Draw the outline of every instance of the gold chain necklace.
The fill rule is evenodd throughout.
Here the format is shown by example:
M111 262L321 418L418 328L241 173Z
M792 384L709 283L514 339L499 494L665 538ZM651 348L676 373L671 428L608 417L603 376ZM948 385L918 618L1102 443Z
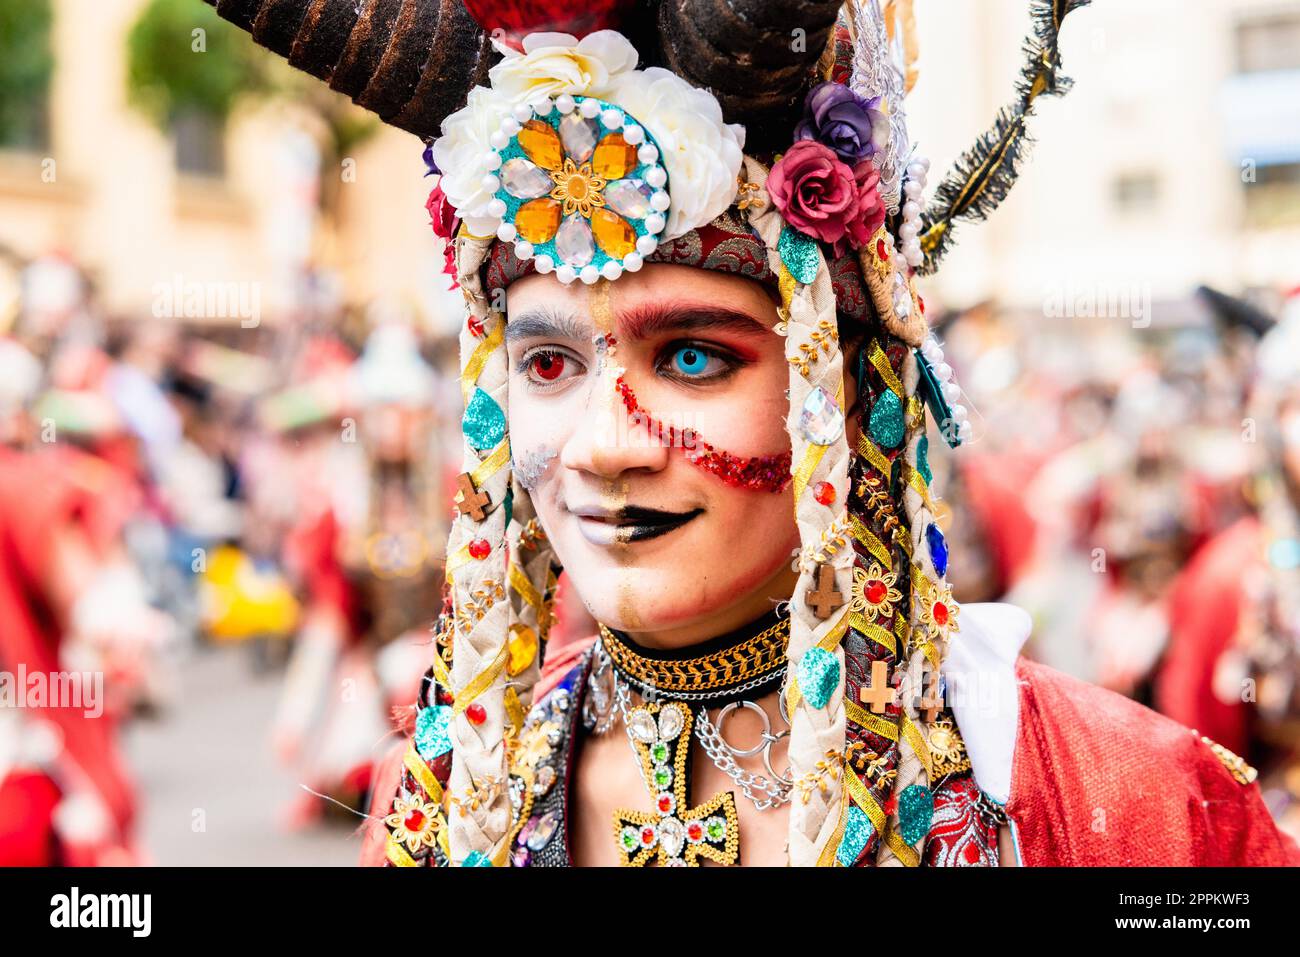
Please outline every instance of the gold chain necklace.
M690 694L727 688L772 677L785 668L790 624L789 618L784 618L768 628L735 645L706 655L685 659L653 659L638 653L604 625L599 626L603 645L616 669L635 683L663 694Z

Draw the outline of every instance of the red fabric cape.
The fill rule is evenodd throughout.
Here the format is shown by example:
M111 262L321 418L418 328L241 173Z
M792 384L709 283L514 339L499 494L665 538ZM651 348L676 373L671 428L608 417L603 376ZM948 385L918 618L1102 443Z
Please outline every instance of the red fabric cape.
M1015 823L1024 866L1257 866L1300 865L1300 849L1277 830L1260 797L1258 784L1240 785L1198 733L1117 694L1022 659L1016 664L1020 690L1019 720L1008 814Z

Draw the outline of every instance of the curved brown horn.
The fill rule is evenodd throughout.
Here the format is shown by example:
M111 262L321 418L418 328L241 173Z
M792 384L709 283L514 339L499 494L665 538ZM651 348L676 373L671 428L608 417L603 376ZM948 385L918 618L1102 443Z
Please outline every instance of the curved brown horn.
M728 121L743 123L747 129L746 151L757 154L783 149L790 143L803 98L815 77L815 65L825 48L843 0L664 0L659 9L659 29L666 66L696 85L709 88L719 100Z
M438 135L442 119L462 106L471 87L486 82L488 70L497 57L486 34L475 22L460 0L206 0L223 18L250 32L257 43L288 59L292 65L319 78L391 124L425 138Z

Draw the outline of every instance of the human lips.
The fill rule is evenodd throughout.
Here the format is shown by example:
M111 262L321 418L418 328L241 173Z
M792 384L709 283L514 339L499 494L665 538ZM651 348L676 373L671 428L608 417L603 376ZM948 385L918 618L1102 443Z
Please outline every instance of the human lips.
M626 506L614 510L597 507L571 507L567 510L577 518L579 531L592 545L602 546L640 542L660 537L682 527L704 512L702 507L679 512L634 506Z

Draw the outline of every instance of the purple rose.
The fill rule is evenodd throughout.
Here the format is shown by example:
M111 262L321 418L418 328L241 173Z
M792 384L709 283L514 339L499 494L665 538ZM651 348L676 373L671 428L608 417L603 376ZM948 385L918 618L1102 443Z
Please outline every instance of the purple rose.
M864 100L843 84L828 81L815 86L806 97L804 118L795 129L795 140L815 140L827 146L846 162L852 164L871 156L885 144L889 134L889 119L887 113L880 109L881 97Z
M433 158L433 144L431 141L425 148L422 155L427 168L426 176L442 173Z

